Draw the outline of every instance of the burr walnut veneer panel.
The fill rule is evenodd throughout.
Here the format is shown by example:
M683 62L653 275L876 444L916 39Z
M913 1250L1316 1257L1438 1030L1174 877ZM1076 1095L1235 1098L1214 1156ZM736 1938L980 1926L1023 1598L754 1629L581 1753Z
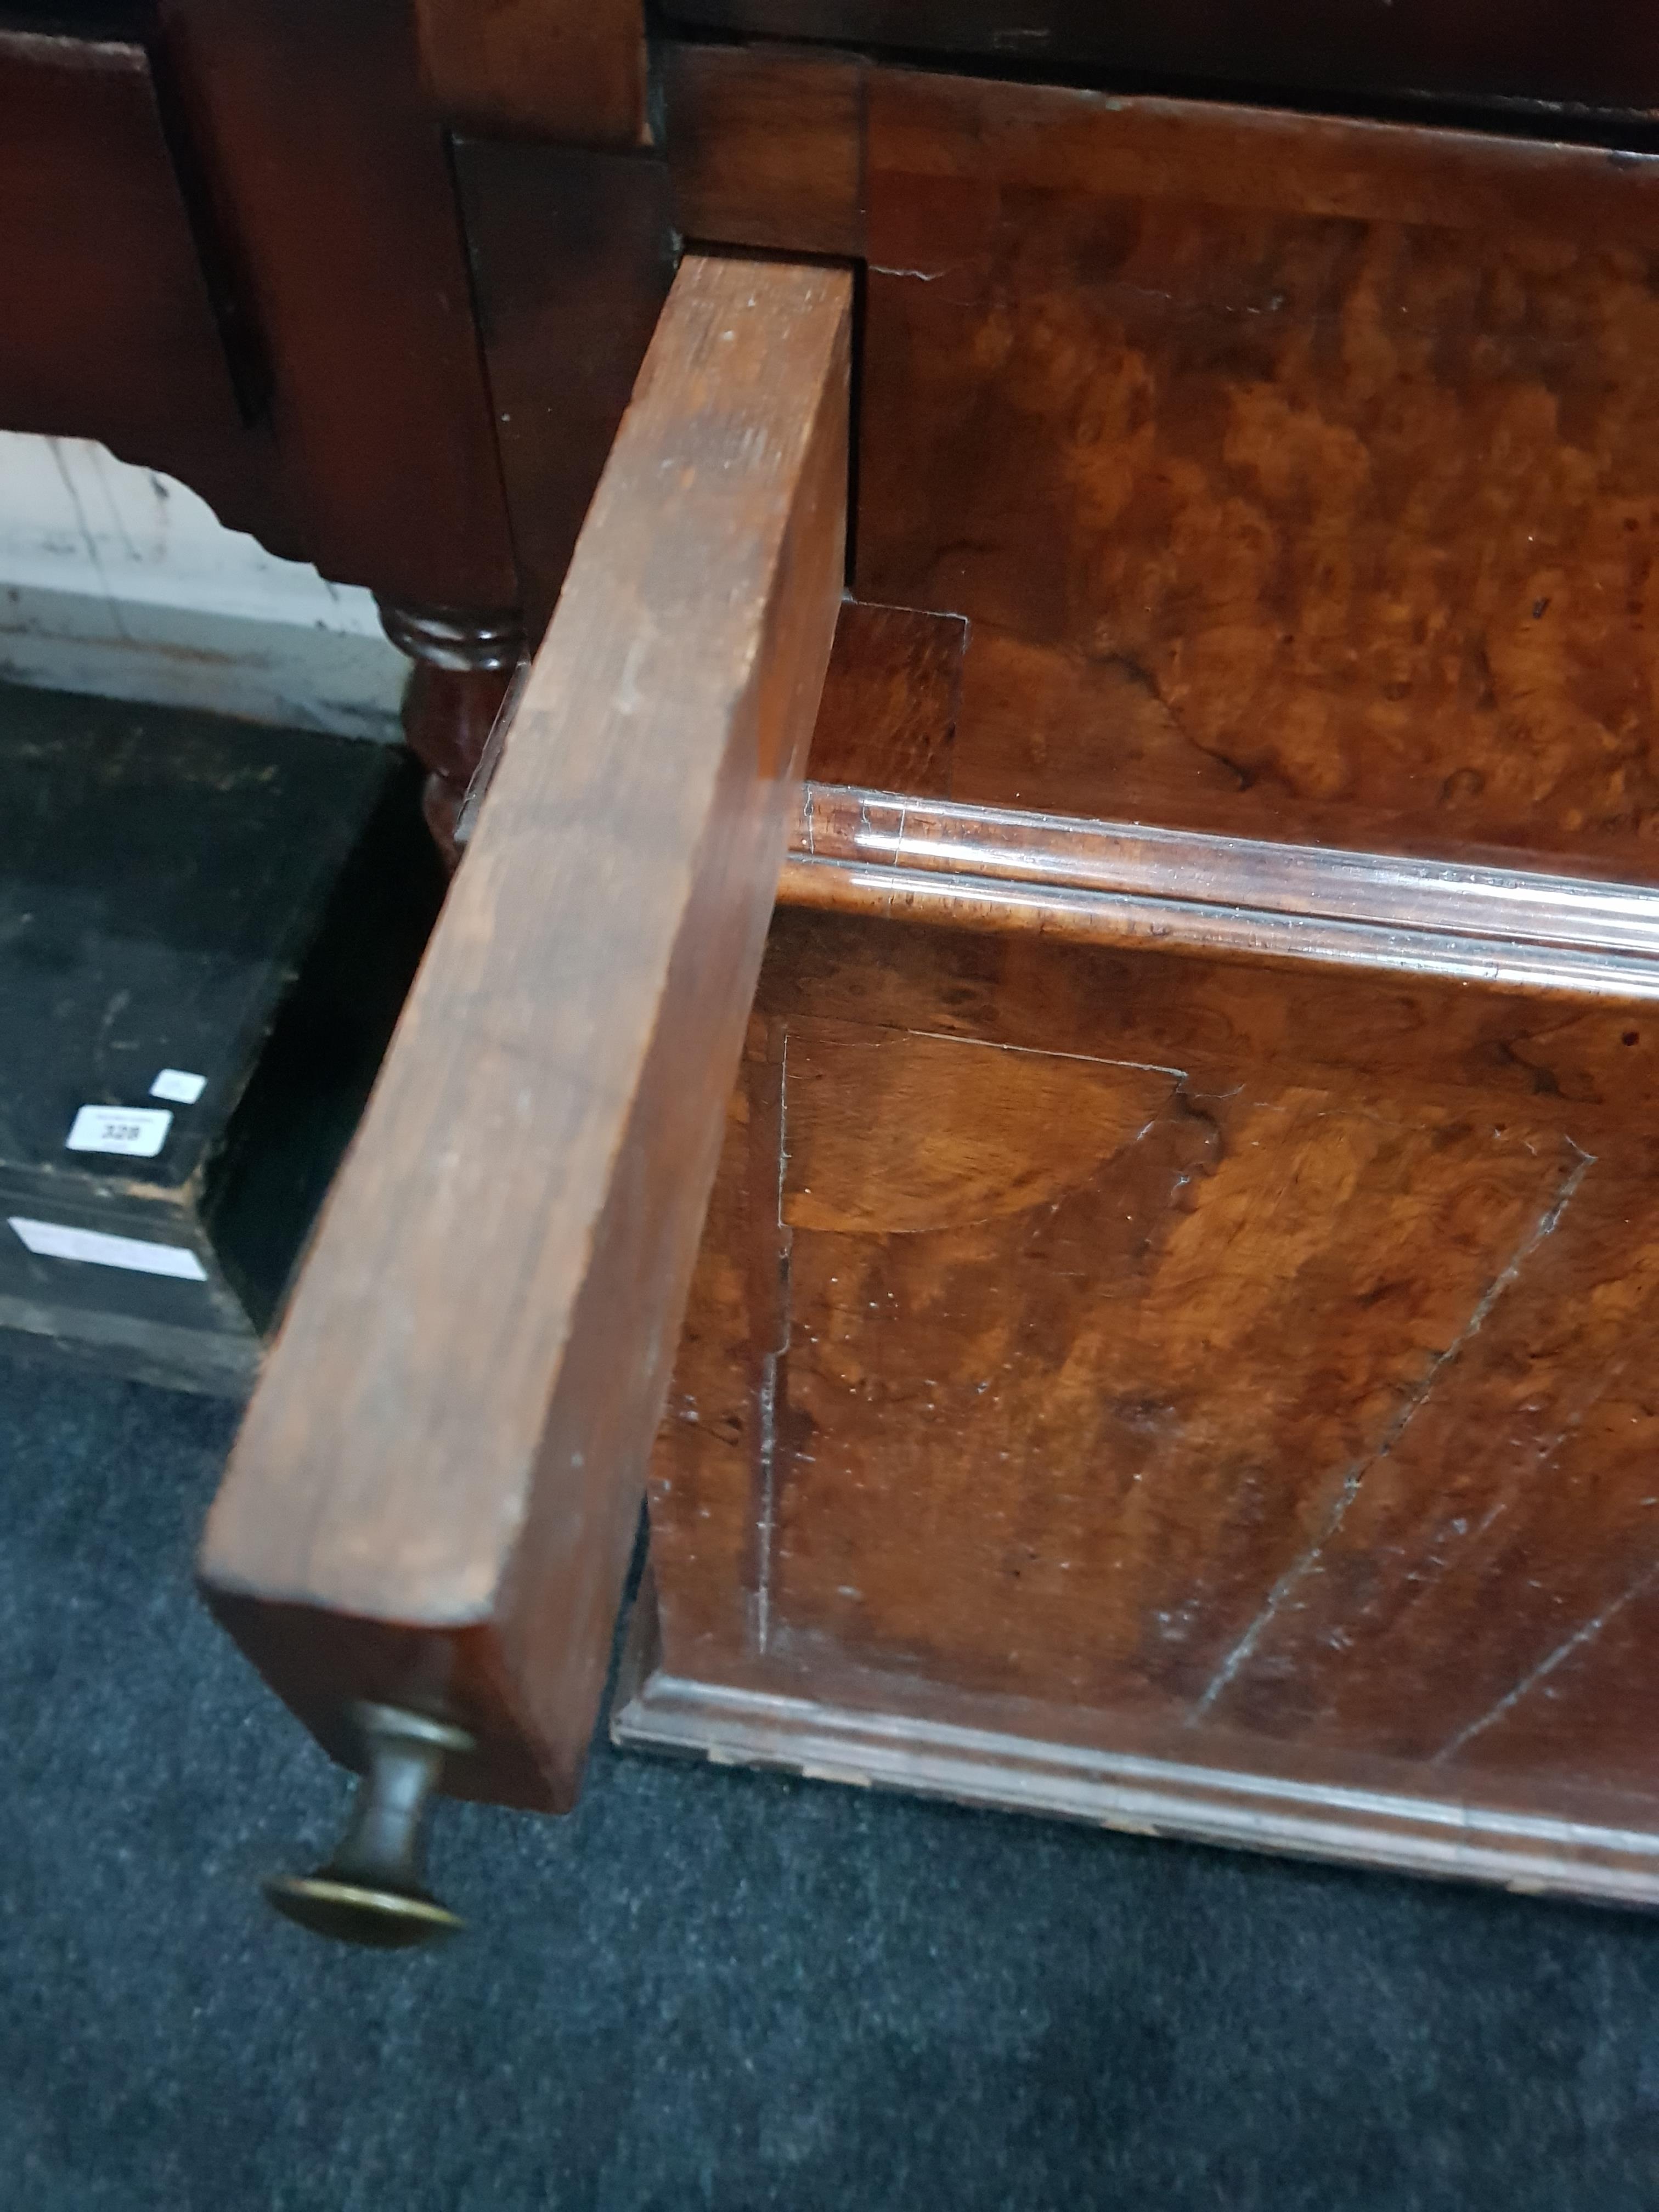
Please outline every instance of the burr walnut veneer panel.
M1593 1002L1391 973L1351 974L988 931L988 895L976 928L946 930L880 914L779 915L657 1460L651 1510L660 1649L619 1724L624 1740L675 1743L1113 1819L1114 1760L1151 1761L1142 1781L1206 1798L1153 1823L1204 1834L1241 1774L1271 1800L1248 1838L1613 1894L1659 1896L1659 1790L1643 1686L1659 1678L1659 1410L1649 1385L1659 1330L1654 998ZM937 1767L962 1730L981 1734L976 1772ZM1322 1835L1297 1829L1301 1785L1320 1791ZM1617 1873L1595 1871L1613 1831L1627 1836ZM1483 1828L1490 1862L1456 1855Z
M1221 829L1436 849L1471 839L1553 855L1610 855L1650 873L1659 805L1651 630L1659 532L1658 159L1373 125L872 72L869 78L866 193L869 261L858 547L861 595L970 619L957 749L957 796Z
M860 599L965 622L951 790L961 799L1429 854L1479 844L1652 876L1659 811L1652 631L1659 543L1659 157L1644 152L905 71L837 56L715 48L670 57L667 146L680 221L690 234L866 257L855 571Z
M1496 858L1442 860L990 805L960 798L971 623L848 602L843 611L694 1288L652 1487L653 1580L616 1729L622 1740L1164 1831L1632 1900L1659 1901L1659 1769L1649 1721L1659 1668L1659 902L1647 885Z

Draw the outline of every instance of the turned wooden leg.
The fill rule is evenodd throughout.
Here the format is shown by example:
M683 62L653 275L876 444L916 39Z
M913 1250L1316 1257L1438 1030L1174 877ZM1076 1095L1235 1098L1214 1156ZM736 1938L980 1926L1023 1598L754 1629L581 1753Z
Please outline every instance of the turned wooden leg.
M391 641L415 662L402 705L405 742L428 771L422 808L434 838L452 870L458 861L457 817L523 651L521 618L514 611L476 616L456 610L410 606L380 599L381 623Z

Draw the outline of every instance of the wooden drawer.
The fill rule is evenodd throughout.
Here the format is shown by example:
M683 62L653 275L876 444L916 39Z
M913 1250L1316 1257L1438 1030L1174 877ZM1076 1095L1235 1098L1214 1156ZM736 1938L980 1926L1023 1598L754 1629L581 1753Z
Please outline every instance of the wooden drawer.
M1654 1758L1638 1683L1656 1670L1655 1413L1643 1377L1655 1320L1656 912L1649 895L1626 896L1623 948L1603 892L1509 876L1414 877L1386 913L1315 854L1304 878L1224 875L1239 855L1172 839L1149 894L1148 839L988 815L813 788L783 887L651 1487L655 1616L641 1624L618 1738L1148 1828L1627 1897L1656 1893Z
M352 1702L406 1703L412 1674L463 1710L476 1747L453 1775L471 1793L557 1808L573 1799L599 1698L653 1433L658 1419L842 584L851 282L845 271L696 257L682 267L478 824L247 1419L207 1535L204 1571L216 1608L326 1741L353 1756Z
M652 1571L616 1728L620 1739L1179 1832L1628 1899L1659 1899L1659 1795L1645 1744L1656 1577L1645 1358L1652 1338L1653 664L1645 598L1654 538L1650 158L764 58L771 92L745 110L757 58L679 53L667 72L670 158L684 228L726 247L685 260L455 889L237 1449L203 1554L210 1599L282 1693L342 1759L362 1759L354 1713L393 1706L452 1731L446 1788L557 1810L574 1796L652 1443ZM859 378L848 384L849 274L787 248L866 263Z

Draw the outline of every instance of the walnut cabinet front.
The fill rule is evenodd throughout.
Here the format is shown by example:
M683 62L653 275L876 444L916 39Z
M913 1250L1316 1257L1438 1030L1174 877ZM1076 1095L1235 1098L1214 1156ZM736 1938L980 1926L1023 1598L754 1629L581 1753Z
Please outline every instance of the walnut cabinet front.
M1659 784L1653 622L1659 611L1659 162L1641 149L959 77L838 53L687 43L664 56L665 148L684 260L434 945L240 1443L204 1553L210 1599L283 1695L347 1759L354 1703L397 1705L465 1732L446 1787L556 1810L572 1802L643 1488L652 1559L612 1724L619 1741L1176 1833L1633 1901L1659 1899L1659 1487L1653 1378L1659 1334Z

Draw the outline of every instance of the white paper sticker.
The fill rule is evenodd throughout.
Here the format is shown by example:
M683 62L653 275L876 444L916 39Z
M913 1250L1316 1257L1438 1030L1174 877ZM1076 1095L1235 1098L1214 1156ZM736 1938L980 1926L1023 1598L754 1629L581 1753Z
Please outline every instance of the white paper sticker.
M84 1262L200 1282L209 1279L198 1255L185 1249L72 1226L9 1216L9 1224L28 1249L38 1255Z
M147 1158L156 1157L164 1145L173 1116L169 1109L148 1108L129 1109L86 1104L78 1110L65 1144L70 1151L111 1153Z
M199 1100L207 1085L207 1078L201 1074L168 1067L159 1072L149 1089L149 1096L185 1105L192 1105Z

